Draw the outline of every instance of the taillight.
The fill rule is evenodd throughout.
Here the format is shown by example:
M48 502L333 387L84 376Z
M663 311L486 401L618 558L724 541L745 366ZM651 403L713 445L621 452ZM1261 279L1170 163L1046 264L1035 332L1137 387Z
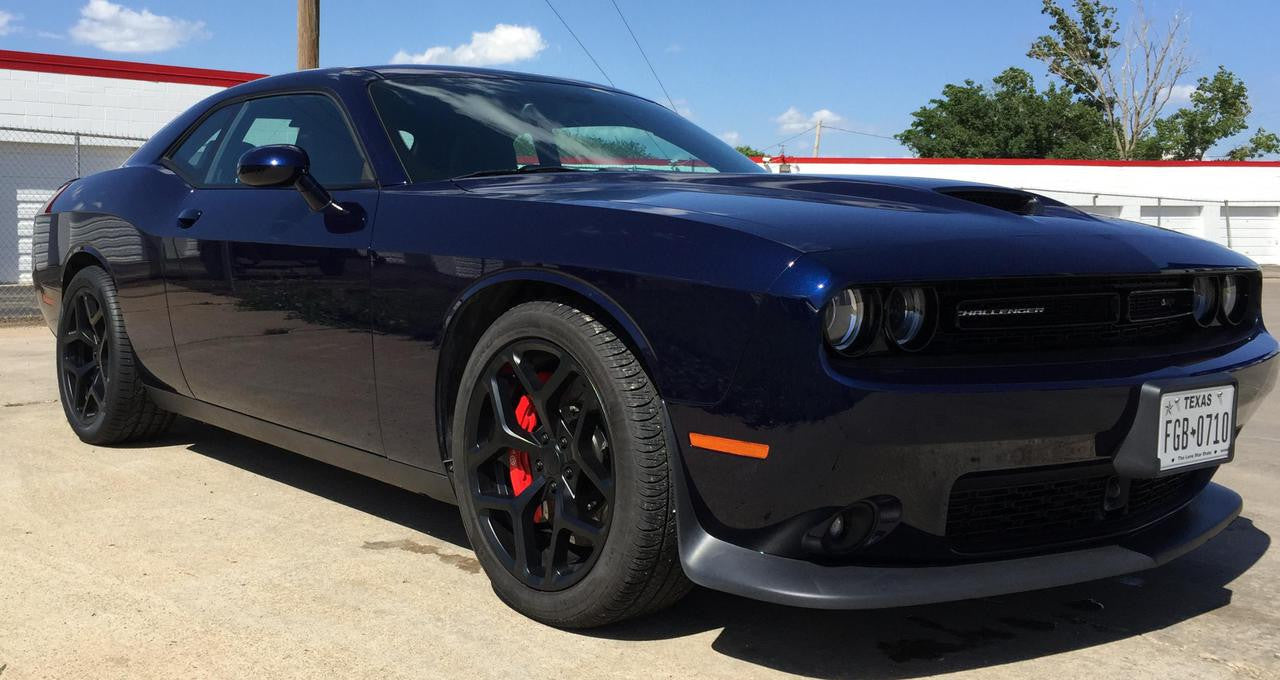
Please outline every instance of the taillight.
M41 213L46 214L52 213L52 206L59 197L75 180L69 180L59 187L52 195L42 208Z

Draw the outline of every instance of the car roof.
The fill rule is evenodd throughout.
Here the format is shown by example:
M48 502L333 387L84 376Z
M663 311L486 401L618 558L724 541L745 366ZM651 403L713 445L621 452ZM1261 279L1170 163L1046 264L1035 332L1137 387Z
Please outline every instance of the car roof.
M522 72L471 67L436 65L395 64L389 65L354 67L332 67L291 72L258 79L230 88L226 91L233 97L237 93L291 87L317 86L332 82L335 78L365 80L427 75L466 76L481 78L499 78L554 83L594 88L636 96L631 93L609 86L590 82Z

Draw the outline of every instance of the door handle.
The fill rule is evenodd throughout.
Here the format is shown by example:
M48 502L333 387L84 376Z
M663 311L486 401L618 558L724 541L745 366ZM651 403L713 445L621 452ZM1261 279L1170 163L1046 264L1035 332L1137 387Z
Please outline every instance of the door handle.
M202 215L202 211L195 209L188 209L181 212L177 217L178 226L183 229L187 229L193 226L199 219Z

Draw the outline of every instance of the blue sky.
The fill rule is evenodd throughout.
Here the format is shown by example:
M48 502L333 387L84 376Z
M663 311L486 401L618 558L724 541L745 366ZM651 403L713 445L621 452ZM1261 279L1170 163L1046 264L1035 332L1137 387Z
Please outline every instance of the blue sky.
M1024 58L1029 43L1048 26L1036 0L880 2L757 2L753 0L617 0L678 107L695 122L716 134L758 147L773 145L822 116L838 127L889 136L909 125L911 112L939 93L943 84L970 78L984 82L1009 65L1024 66L1043 82L1044 68ZM0 48L273 73L294 68L294 2L290 0L221 0L217 2L139 0L0 0ZM603 82L604 78L542 0L488 0L466 3L425 0L322 1L321 66L388 63L393 57L490 63L496 67ZM1235 0L1231 2L1147 0L1147 15L1162 21L1179 8L1190 16L1189 39L1196 65L1185 84L1223 64L1245 79L1255 109L1250 124L1280 132L1280 48L1273 35L1280 22L1280 1ZM551 0L617 86L665 102L665 98L608 0ZM907 156L907 151L891 140L833 130L823 136L823 155ZM787 142L788 153L809 153L812 133ZM1118 0L1123 19L1133 4Z

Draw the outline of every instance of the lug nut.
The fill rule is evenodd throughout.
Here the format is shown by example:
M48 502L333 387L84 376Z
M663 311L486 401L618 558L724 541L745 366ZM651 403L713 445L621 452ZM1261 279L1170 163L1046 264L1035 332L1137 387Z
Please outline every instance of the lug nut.
M567 438L563 437L562 436L559 440L559 445L562 447L566 447L568 443L568 442Z
M544 469L544 465L543 461L539 459L535 461L535 466L536 470L541 471Z
M572 467L566 467L563 472L563 474L566 480L572 479L574 472Z
M557 493L558 489L558 485L554 482L552 482L549 486L549 491L553 494Z
M580 407L576 404L572 404L568 406L568 412L575 415L580 412Z

